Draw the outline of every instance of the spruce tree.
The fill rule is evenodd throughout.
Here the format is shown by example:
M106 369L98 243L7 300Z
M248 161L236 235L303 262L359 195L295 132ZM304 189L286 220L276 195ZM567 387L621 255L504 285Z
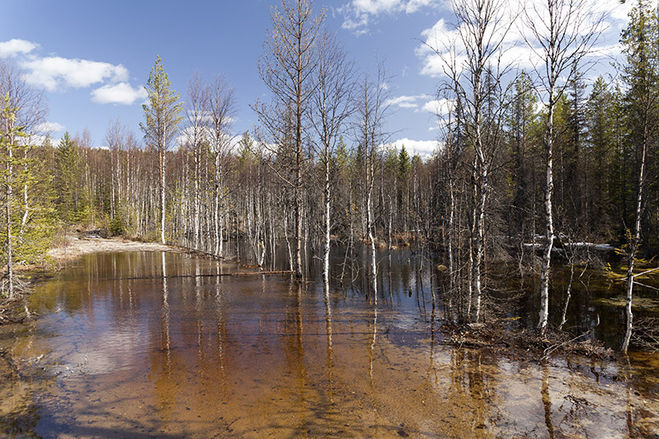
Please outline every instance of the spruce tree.
M55 163L56 167L55 172L56 208L60 219L67 223L71 223L75 222L79 219L78 215L81 210L81 188L82 184L80 171L82 163L77 144L71 138L67 131L58 144L55 154Z

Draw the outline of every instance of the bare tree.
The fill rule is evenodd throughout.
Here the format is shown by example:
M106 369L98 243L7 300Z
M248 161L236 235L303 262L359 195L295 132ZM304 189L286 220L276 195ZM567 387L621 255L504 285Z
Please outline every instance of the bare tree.
M118 120L111 122L106 132L105 140L110 151L110 164L111 168L110 172L111 186L110 209L110 215L113 219L118 215L119 205L122 199L120 180L120 152L125 142L125 129Z
M201 244L201 195L200 191L201 171L201 166L203 143L206 139L207 135L208 108L209 104L209 90L205 87L199 74L194 74L191 79L188 86L188 97L187 108L185 114L187 121L187 125L185 133L187 146L192 150L193 160L193 182L194 186L193 193L193 237L192 241L194 249L200 250Z
M471 254L471 300L475 322L480 319L482 287L482 267L485 245L486 217L490 173L496 152L501 143L501 123L504 106L502 102L504 94L501 90L502 78L508 71L507 67L501 65L502 48L511 25L512 20L504 15L506 9L503 0L452 0L452 7L457 19L457 29L458 41L447 47L430 47L442 58L444 72L452 83L448 88L453 90L461 102L461 112L465 119L465 133L474 150L473 163L473 187L474 201L472 213Z
M544 199L546 220L545 243L542 260L540 290L541 302L538 327L543 334L547 326L549 310L549 296L551 257L555 236L553 210L553 196L554 182L553 159L555 138L554 119L556 105L564 94L573 66L587 56L601 31L602 16L597 16L593 13L592 2L588 0L547 0L539 3L534 2L527 6L524 15L524 21L527 31L525 39L529 47L539 59L538 65L534 67L538 82L536 85L540 98L544 99L547 115L544 144L545 148L545 195Z
M318 138L320 149L320 159L324 169L323 199L324 203L324 234L323 257L323 279L327 295L329 286L329 269L331 220L330 216L331 202L331 159L341 134L345 129L345 122L352 112L354 102L352 98L354 86L352 80L353 68L351 63L347 61L345 54L333 37L326 33L319 39L318 50L318 67L316 73L317 88L313 96L313 103L314 115L312 123Z
M208 107L210 122L209 127L211 140L211 144L215 161L213 222L215 245L214 252L216 256L223 256L223 233L222 229L223 219L221 204L226 194L226 187L223 180L231 142L230 127L235 108L235 101L233 91L220 76L216 76L210 86L208 94L209 103Z
M356 102L355 106L356 112L356 136L363 149L365 165L364 175L366 198L365 202L366 216L366 233L368 237L370 249L370 270L372 295L377 303L377 263L376 258L373 201L374 178L378 147L385 143L386 137L383 127L387 109L386 101L385 76L383 68L379 66L376 81L371 81L366 74L363 80L358 86L355 96Z
M303 201L302 197L303 183L303 164L304 158L303 143L309 104L314 91L314 73L317 67L317 58L314 50L320 27L324 20L324 13L314 15L311 0L282 0L280 7L272 9L273 26L270 36L264 44L265 52L258 65L260 76L275 97L273 105L269 106L257 102L254 108L257 113L259 120L275 139L283 140L279 120L282 113L276 110L284 109L292 115L294 147L295 151L294 166L294 178L291 182L295 193L295 233L296 237L295 268L296 276L302 277L302 229Z

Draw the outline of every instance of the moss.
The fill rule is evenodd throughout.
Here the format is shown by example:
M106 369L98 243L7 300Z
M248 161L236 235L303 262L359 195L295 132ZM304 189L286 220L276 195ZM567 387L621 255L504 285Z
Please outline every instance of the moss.
M644 311L654 313L659 313L659 301L658 299L643 297L634 297L632 304L632 308L638 311ZM599 298L592 301L593 303L605 306L621 307L625 307L626 303L625 297L612 297L610 298Z

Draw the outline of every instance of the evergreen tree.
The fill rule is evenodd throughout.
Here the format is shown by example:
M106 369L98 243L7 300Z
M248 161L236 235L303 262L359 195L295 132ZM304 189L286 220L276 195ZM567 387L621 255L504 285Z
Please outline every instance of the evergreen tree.
M586 195L585 179L587 175L583 171L583 151L585 124L584 91L586 86L582 79L583 74L579 71L577 59L572 65L572 69L567 86L567 102L565 160L565 186L572 189L566 192L566 217L570 219L568 226L573 233L577 231L581 232L585 230L585 225L588 221L588 199Z
M608 180L610 175L607 171L612 163L615 148L614 141L614 97L604 79L600 76L594 83L586 105L586 118L589 152L585 168L585 172L590 183L587 195L590 200L590 213L589 218L590 232L604 239L611 239L610 233L611 223L610 216L612 212L608 188L609 184Z
M142 105L145 116L145 123L140 123L147 145L155 149L158 155L159 173L160 208L160 233L161 243L165 244L166 188L166 152L178 130L178 126L182 119L182 105L179 101L179 95L172 89L170 80L164 70L161 58L157 56L146 85L148 103Z
M82 163L77 144L71 138L67 131L60 141L57 147L55 157L55 163L56 167L55 174L56 206L59 217L64 221L68 223L72 223L80 220L80 214L83 206L81 202L82 188L82 182L80 169Z
M532 205L534 201L531 182L533 169L531 165L531 154L530 149L532 145L531 132L532 126L536 118L535 109L538 100L533 88L532 81L526 72L522 71L514 82L512 99L508 117L509 140L512 165L509 176L509 180L511 188L513 212L508 217L509 226L512 230L528 233L530 228L526 225L529 221L534 221Z
M644 0L639 0L630 15L630 22L622 37L626 64L623 74L623 79L627 87L625 99L627 105L628 121L630 128L628 139L634 155L633 165L636 178L633 220L628 223L633 225L628 232L628 261L626 307L627 325L623 349L626 353L631 338L632 328L632 299L633 295L635 258L643 239L647 239L642 226L647 198L647 176L652 174L650 159L656 154L657 134L657 126L659 111L659 47L657 19L656 11Z

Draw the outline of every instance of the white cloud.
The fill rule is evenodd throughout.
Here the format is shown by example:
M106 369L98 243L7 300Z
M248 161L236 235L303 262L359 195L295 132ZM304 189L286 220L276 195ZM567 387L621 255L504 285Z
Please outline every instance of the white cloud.
M425 103L422 108L423 110L439 116L443 116L448 114L453 106L455 101L443 98L439 99L431 100Z
M140 86L134 87L129 84L129 71L122 65L84 59L70 58L55 56L43 57L32 52L39 45L23 40L12 40L0 44L0 57L7 54L19 55L18 65L23 69L22 78L29 84L50 91L62 90L68 88L85 88L96 86L96 89L91 92L91 97L93 101L100 103L131 105L136 101L146 97L146 91Z
M401 5L401 0L352 0L352 5L353 9L359 13L371 14L376 15L383 12L391 12L395 9L398 9Z
M116 84L107 84L91 92L93 102L105 104L113 104L132 105L137 100L146 98L147 94L146 90L141 86L133 88L131 85L125 82L120 82Z
M50 122L45 122L40 124L36 126L36 131L40 133L46 133L59 132L64 131L65 127L62 125L56 122L52 122L48 121Z
M432 7L444 3L444 0L353 0L339 8L339 12L343 13L344 17L343 28L354 31L358 35L368 32L369 18L383 14L391 14L403 12L407 14L414 13L425 7Z
M63 85L76 88L81 88L108 81L115 82L128 80L128 71L124 66L101 62L79 59L73 59L58 57L46 57L44 58L33 58L20 63L25 70L24 79L32 85L43 87L47 90L52 91Z
M183 126L178 132L177 136L172 140L172 145L177 149L191 142L194 135L194 129L190 126ZM223 136L227 152L228 151L233 151L236 147L238 143L242 138L242 134L227 134ZM206 126L201 128L201 135L207 140L215 138L212 129L208 126Z
M385 103L385 105L390 106L396 106L402 108L412 108L417 109L419 106L418 101L421 100L430 98L430 96L423 94L424 95L408 96L401 96L389 99Z
M389 146L395 146L398 150L404 145L407 151L412 155L418 154L421 158L425 159L430 157L440 149L442 144L436 140L414 140L407 138L403 138L390 143Z
M633 7L633 5L636 3L632 1L626 1L623 5L619 1L613 2L606 2L602 1L594 4L594 8L596 12L603 13L609 16L609 19L625 23L628 21L628 16Z
M14 56L21 54L25 54L29 53L37 47L36 44L29 41L18 39L12 39L5 42L0 42L0 58L6 58Z
M405 12L408 14L414 13L421 9L425 7L431 7L437 4L443 4L443 1L431 0L409 0L405 5Z
M459 29L452 27L443 19L439 19L431 28L422 31L423 44L417 47L416 52L417 56L423 60L420 74L438 78L444 74L445 60L454 58L456 65L464 65L465 60L464 51L459 36ZM592 28L596 19L603 14L602 33L592 52L592 58L614 57L620 54L620 47L618 43L620 32L627 22L627 16L632 6L629 1L622 5L617 1L603 1L589 0L593 14L586 16L586 20L579 29L584 32ZM525 26L521 13L517 22L511 25L508 32L503 39L501 50L501 65L530 70L535 65L539 65L540 61L537 54L533 49L528 47L521 32ZM515 17L506 11L520 11L520 0L504 0L501 8L502 28L506 28ZM535 15L534 11L544 11L543 4L547 0L525 0L522 5L527 7L530 15ZM454 53L449 50L453 46L457 47Z

